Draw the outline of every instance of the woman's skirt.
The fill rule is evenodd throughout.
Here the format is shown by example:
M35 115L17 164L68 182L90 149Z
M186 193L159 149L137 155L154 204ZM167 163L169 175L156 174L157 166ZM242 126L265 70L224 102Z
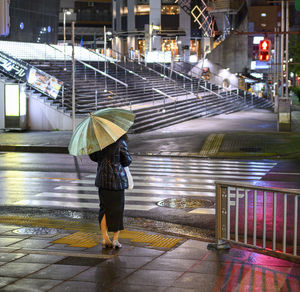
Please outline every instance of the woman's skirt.
M118 191L110 190L104 190L99 188L98 191L100 203L99 216L99 222L100 224L105 213L106 217L106 220L108 231L113 232L119 231L124 229L123 221L124 205L124 190L116 190Z

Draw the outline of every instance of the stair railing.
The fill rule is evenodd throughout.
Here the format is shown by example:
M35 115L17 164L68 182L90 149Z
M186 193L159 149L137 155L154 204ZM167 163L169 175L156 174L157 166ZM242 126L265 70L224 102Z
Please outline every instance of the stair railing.
M111 60L111 59L104 55L98 53L90 49L86 49L90 52L97 55L97 56L101 56L103 58L112 65L113 65L117 68L124 70L125 74L125 81L127 84L127 73L130 74L134 75L136 77L145 81L147 81L148 80L144 77L143 77L135 72ZM144 93L145 91L145 84L143 81L144 89ZM136 86L135 82L135 78L134 81L134 86Z
M181 77L183 80L183 88L186 88L186 80L190 81L190 89L192 93L193 91L193 82L192 78L189 77L183 74L172 68L167 67L165 63L160 63L154 62L150 64L153 64L161 67L161 74L165 75L172 79L173 72L175 75L176 73L176 79L177 81L177 77ZM166 71L169 71L169 73L167 76ZM146 61L144 61L145 65L147 64ZM155 70L154 68L151 69Z
M145 69L154 73L167 80L168 80L173 83L174 89L177 88L185 91L187 93L185 94L193 95L195 94L191 91L190 91L183 87L179 86L175 80L169 77L168 76L157 71L142 63L145 62L140 60L144 57L141 54L141 58L137 61L131 59L126 56L120 55L122 54L113 49L112 50L112 51L120 56L123 56L119 59L125 59L123 60L127 61L129 60L128 64L132 64L133 68L133 72L135 69L134 69L137 64L142 70ZM150 82L152 82L148 80L149 79L146 79Z
M107 78L114 81L115 82L115 86L116 96L120 97L118 94L118 84L125 87L126 94L126 98L125 99L127 103L129 103L128 98L128 84L123 82L120 80L102 71L83 61L76 59L75 60L75 61L92 70L95 72L95 81L96 79L96 75L97 73L102 75L103 77L104 75L105 87L104 92L107 92ZM49 44L49 46L53 48L66 56L70 58L70 56L57 48ZM95 98L95 103L97 99L97 103L98 102L98 98Z

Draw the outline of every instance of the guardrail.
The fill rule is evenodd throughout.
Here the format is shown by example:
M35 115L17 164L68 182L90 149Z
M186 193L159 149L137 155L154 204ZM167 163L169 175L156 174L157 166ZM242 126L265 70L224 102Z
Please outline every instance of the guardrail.
M277 188L271 188L255 186L246 184L237 184L229 182L220 182L216 181L216 235L217 243L214 247L218 249L228 248L228 243L233 243L249 247L260 249L289 258L300 259L300 251L298 239L299 227L298 221L299 215L299 210L298 206L299 202L300 190L296 190Z

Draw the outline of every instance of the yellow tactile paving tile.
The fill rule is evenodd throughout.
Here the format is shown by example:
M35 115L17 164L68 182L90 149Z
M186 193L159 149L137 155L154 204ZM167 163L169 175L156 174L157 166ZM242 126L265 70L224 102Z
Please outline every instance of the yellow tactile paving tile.
M13 216L0 216L0 223L34 227L43 227L75 231L75 232L52 242L56 244L67 244L73 247L81 247L90 248L100 244L102 239L98 224L88 223L83 223L79 221L71 221L60 219L44 218ZM182 238L176 237L172 237L145 232L126 229L120 232L119 238L124 239L128 239L132 242L140 243L144 243L149 246L159 248L164 248L169 249L173 247L182 240Z
M125 230L121 232L119 237L125 239L130 239L131 242L148 243L152 247L162 248L166 248L170 249L183 239L179 238L175 238L141 232L137 231ZM90 248L95 246L101 243L101 238L100 234L80 232L77 232L72 234L56 240L51 243L58 244L67 244L73 247L83 247Z

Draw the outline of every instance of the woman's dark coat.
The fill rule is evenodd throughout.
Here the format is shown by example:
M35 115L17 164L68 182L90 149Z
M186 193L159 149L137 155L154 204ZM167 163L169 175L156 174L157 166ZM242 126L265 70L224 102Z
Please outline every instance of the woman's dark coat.
M96 152L89 155L90 159L98 163L97 172L95 183L96 186L102 189L111 190L122 190L128 188L128 182L126 174L124 167L130 166L132 159L129 153L126 140L122 137L114 143L108 146L101 151Z

